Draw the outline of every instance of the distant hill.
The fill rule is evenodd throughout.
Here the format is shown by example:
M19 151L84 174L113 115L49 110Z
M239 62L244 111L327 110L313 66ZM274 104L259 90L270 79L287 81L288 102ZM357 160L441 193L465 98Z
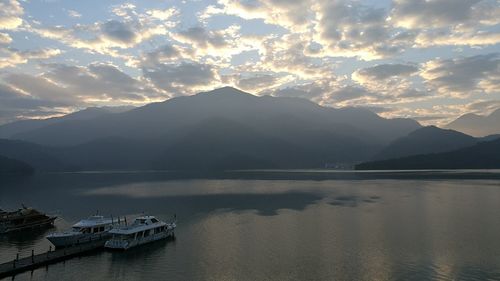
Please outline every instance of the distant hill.
M282 135L282 126L298 131L304 129L334 131L336 135L368 140L375 145L383 145L420 127L416 121L409 119L385 119L367 110L354 108L337 109L319 106L305 99L263 96L259 97L228 87L212 91L191 96L178 97L163 102L151 104L122 113L103 116L88 120L69 120L37 129L17 134L15 138L45 145L68 146L80 144L104 138L115 137L138 140L169 138L180 136L184 132L188 132L190 128L211 119L225 120L245 125L266 134L281 137L293 137ZM295 134L293 138L304 138Z
M445 126L447 128L459 131L473 136L480 137L489 135L500 134L500 108L495 111L487 116L483 116L475 114L470 113L462 116Z
M16 160L2 156L0 156L0 175L3 174L29 174L34 172L34 168L29 165L21 161L17 160Z
M27 132L42 128L50 125L55 124L66 121L77 120L88 120L108 114L113 113L123 112L131 109L134 107L89 107L89 108L59 117L55 117L46 119L33 119L16 121L11 123L5 124L0 126L0 138L15 138L16 135Z
M500 138L492 141L478 143L472 146L448 152L431 154L425 154L394 159L370 162L360 164L355 167L358 170L381 170L394 169L398 170L405 169L496 169L500 168Z
M443 129L433 126L420 128L403 137L399 138L391 143L376 155L372 160L382 160L394 158L398 158L408 156L422 154L436 153L450 151L476 144L479 140L473 137L456 131Z
M500 139L500 134L495 134L493 135L489 135L482 137L477 138L478 140L483 142L486 141L490 141L498 139Z
M27 142L14 140L0 139L0 155L13 159L24 162L28 164L37 170L42 171L59 171L68 170L69 166L56 157L55 149Z
M353 163L368 159L388 143L421 127L412 119L385 119L365 109L351 108L338 109L320 106L305 99L264 96L259 97L228 87L191 96L178 97L163 102L151 104L121 113L105 114L91 118L66 119L13 135L21 141L0 141L0 153L33 165L38 170L112 170L183 169L208 170L262 168L321 168L332 163Z

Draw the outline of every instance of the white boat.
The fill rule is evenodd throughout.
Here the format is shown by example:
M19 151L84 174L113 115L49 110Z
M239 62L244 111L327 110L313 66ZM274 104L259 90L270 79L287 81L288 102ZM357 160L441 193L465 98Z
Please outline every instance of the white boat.
M167 223L162 221L160 221L153 216L142 216L135 219L132 225L115 228L108 232L113 236L105 244L105 248L116 249L120 249L125 250L136 246L155 241L171 237L174 237L174 230L176 227L176 222Z
M58 232L50 234L45 237L56 247L65 247L79 244L86 243L97 240L106 239L110 237L109 231L118 223L116 220L105 218L99 215L96 215L80 221L73 225L71 230L63 232Z

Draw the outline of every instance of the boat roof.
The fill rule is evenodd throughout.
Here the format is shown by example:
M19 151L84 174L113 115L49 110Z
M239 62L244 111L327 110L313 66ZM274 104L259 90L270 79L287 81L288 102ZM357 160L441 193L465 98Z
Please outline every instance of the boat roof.
M50 217L45 214L37 210L36 209L23 207L15 211L5 212L6 211L1 212L0 220L10 220L22 217L26 217L41 216Z
M112 224L113 222L111 219L96 215L97 216L92 216L86 219L81 220L72 226L75 227L89 227L105 225Z
M142 231L150 229L154 229L154 228L167 225L167 223L158 220L158 222L152 222L152 219L157 219L153 216L142 216L135 219L133 224L126 226L112 229L109 233L114 234L122 234L124 235L131 234Z

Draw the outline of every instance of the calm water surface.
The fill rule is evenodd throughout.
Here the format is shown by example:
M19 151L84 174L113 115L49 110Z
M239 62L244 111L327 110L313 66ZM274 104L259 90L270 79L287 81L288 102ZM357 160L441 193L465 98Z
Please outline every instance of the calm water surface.
M404 176L303 172L299 173L280 171L269 173L255 171L244 176L187 179L167 173L129 173L43 174L23 179L0 179L0 208L17 208L22 203L59 216L55 228L28 235L0 236L0 263L12 260L17 252L27 256L33 248L38 252L48 250L50 243L43 238L48 233L65 227L99 210L100 214L134 216L143 212L168 220L175 212L179 220L175 241L158 242L124 252L101 252L70 260L16 276L14 280L500 280L500 172L487 170L484 174L455 173L451 175L427 171Z

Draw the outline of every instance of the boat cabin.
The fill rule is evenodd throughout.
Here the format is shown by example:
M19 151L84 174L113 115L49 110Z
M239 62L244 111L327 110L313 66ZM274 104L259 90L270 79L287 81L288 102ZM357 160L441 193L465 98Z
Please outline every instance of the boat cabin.
M123 240L135 240L145 238L155 234L161 233L167 231L167 224L158 220L153 216L143 216L135 219L132 225L124 228L111 230L111 232L113 235L112 239Z
M89 219L82 220L75 224L72 228L72 232L79 232L84 234L97 233L101 233L109 230L112 224L112 220L106 219L102 216L92 216L88 218Z

